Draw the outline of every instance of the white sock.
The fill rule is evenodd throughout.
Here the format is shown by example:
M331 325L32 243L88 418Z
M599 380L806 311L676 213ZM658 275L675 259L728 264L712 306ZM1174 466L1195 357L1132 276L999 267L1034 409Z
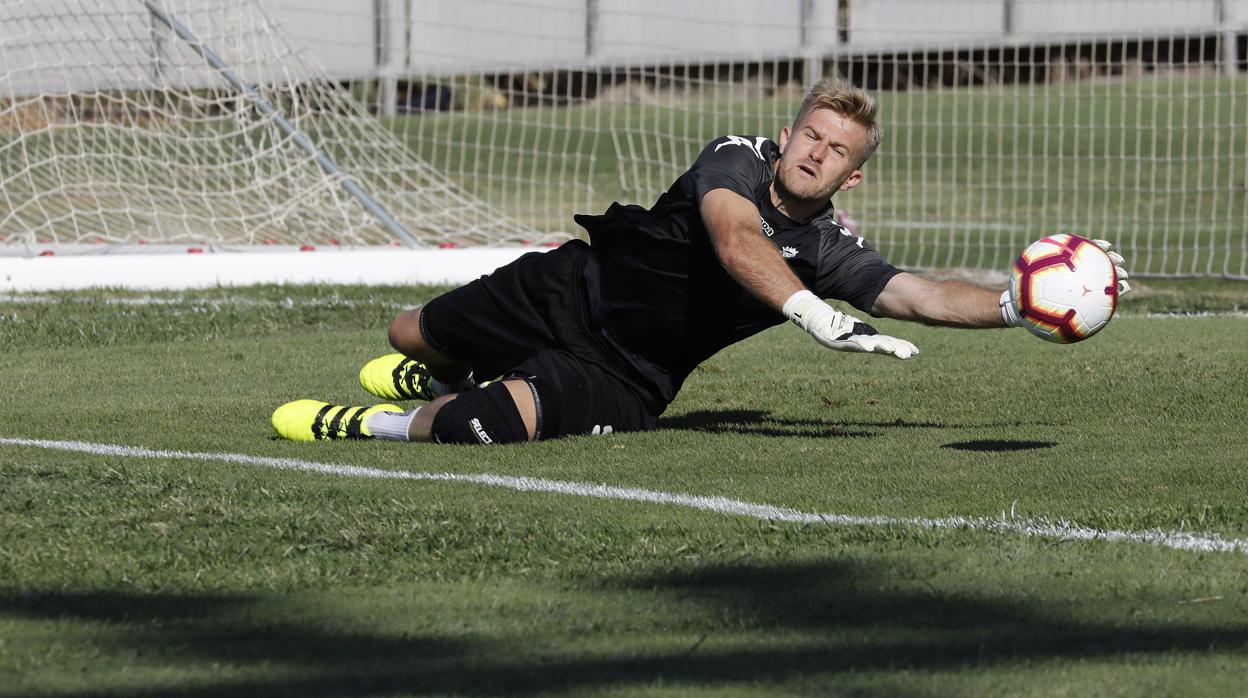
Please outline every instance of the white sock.
M374 438L382 440L410 441L409 430L412 421L420 409L419 407L408 412L396 412L380 411L365 417L365 425Z
M465 378L458 382L453 384L444 383L434 378L431 379L431 386L435 394L439 396L460 392L471 389L476 388L477 384L471 372Z

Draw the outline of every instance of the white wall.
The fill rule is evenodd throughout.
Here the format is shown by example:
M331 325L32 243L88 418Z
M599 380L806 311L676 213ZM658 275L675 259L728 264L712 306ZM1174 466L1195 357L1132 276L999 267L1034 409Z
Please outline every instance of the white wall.
M142 89L156 85L197 88L225 85L225 80L182 39L150 13L141 0L1 0L0 13L0 97L37 94ZM349 70L361 78L373 74L374 57L373 22L371 13L345 12L342 0L281 0L282 6L196 0L165 0L163 4L173 19L183 25L244 80L254 82L298 80L318 73L302 61L307 56L333 71ZM305 44L310 49L306 54L297 52ZM308 43L291 40L294 35Z
M629 61L664 56L793 54L801 43L801 0L771 0L767 2L724 2L720 0L601 0L598 35L599 45L595 53L600 62Z
M1217 26L1217 0L1133 0L1126 2L1119 0L1016 0L1015 25L1018 34L1118 34L1138 32L1149 33L1160 31L1164 33L1198 29L1206 29Z
M903 47L908 44L949 45L1000 40L1005 34L1007 4L1012 4L1010 37L1015 38L1047 38L1055 35L1102 36L1130 34L1159 35L1197 31L1212 31L1219 26L1218 0L1010 0L851 0L849 7L849 45L856 47ZM1232 22L1248 23L1248 0L1224 0Z
M505 70L524 65L575 62L583 59L585 46L585 0L542 0L538 2L499 2L495 0L414 0L411 30L410 63L415 71L440 72L495 67Z
M332 77L347 79L374 75L376 68L375 23L371 1L359 0L275 0L268 8L268 14L287 36L297 39L300 45L308 48L312 58Z
M769 54L795 54L802 41L801 0L726 2L719 0L599 0L596 22L589 28L585 0L543 0L533 3L509 3L496 0L415 0L411 51L413 68L437 73L494 66L506 69L531 65L577 65L589 61L594 64L627 63L674 56L755 56ZM835 25L831 21L815 26L834 41Z
M848 46L869 48L880 47L893 48L919 44L951 45L963 41L981 41L1001 36L1004 25L1005 5L1003 0L850 0L848 21Z
M837 45L836 0L813 0L803 33L803 0L595 0L599 15L591 30L593 56L587 56L587 0L382 0L389 22L390 63L408 74L517 70L532 67L603 65L655 60L808 55L801 45L804 35L811 46L824 51ZM1007 2L1012 2L1012 40L1060 35L1161 34L1217 30L1219 0L850 0L848 16L849 47L874 48L998 41L1004 36ZM143 87L153 79L152 21L140 0L1 0L0 37L5 63L0 72L0 97L60 91ZM293 79L316 72L284 51L294 45L336 79L361 78L377 75L376 24L372 0L256 0L264 12L254 12L248 1L166 0L171 9L248 80ZM221 80L167 30L164 37L164 80L201 87ZM1221 0L1235 25L1248 27L1248 0ZM214 6L245 10L225 18ZM410 4L410 26L401 21Z
M598 0L591 42L587 42L586 0L412 0L418 9L412 28L413 71L448 72L492 66L502 69L529 66L632 63L672 57L803 56L802 40L825 51L837 46L836 0L812 0L803 33L803 0ZM849 47L898 48L922 44L992 43L1006 37L1007 4L1012 4L1011 39L1060 35L1161 35L1218 29L1218 0L850 0L848 8ZM1248 25L1248 0L1221 0L1237 24ZM587 43L592 43L593 56L586 56Z
M150 34L150 29L136 13L126 5L134 5L126 0L96 0L94 11L88 12L76 0L8 0L0 3L0 56L5 61L0 79L0 96L117 88L149 80L151 65L150 55L136 54L128 48L134 36ZM94 66L110 66L109 71L97 71Z

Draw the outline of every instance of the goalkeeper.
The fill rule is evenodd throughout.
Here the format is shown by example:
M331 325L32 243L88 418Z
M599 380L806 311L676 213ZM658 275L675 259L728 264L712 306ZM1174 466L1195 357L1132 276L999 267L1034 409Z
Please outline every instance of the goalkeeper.
M370 361L359 374L362 387L382 399L428 401L408 410L395 405L339 406L313 400L292 401L276 409L271 420L279 436L296 441L355 438L495 444L653 428L692 370L721 349L789 319L829 349L910 358L920 351L906 340L880 334L868 324L825 303L822 298L839 299L870 315L964 328L992 328L1017 324L1018 318L1006 295L961 282L926 280L891 266L865 240L835 222L831 196L859 185L863 166L881 142L876 103L864 91L837 80L824 80L807 94L792 125L781 129L778 142L755 136L726 136L713 141L650 209L614 204L601 216L575 216L591 241L573 240L550 252L527 254L490 274L398 316L389 327L389 341L398 352Z

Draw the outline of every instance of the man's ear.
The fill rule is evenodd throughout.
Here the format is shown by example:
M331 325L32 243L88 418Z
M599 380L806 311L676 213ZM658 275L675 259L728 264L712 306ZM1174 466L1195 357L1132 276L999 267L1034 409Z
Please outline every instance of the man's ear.
M780 134L779 144L781 155L783 153L791 134L791 130L789 126L782 127Z
M838 190L841 191L845 191L853 188L861 182L865 174L859 169L854 169L841 184Z

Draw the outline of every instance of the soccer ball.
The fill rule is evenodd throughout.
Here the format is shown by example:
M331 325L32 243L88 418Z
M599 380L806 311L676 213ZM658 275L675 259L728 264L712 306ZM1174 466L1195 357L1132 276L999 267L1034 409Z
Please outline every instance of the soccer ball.
M1067 234L1057 234L1045 237L1029 246L1014 263L1010 283L1010 297L1026 328L1035 335L1052 342L1071 343L1087 339L1103 328L1115 313L1118 297L1118 279L1115 265L1106 252L1089 239Z

